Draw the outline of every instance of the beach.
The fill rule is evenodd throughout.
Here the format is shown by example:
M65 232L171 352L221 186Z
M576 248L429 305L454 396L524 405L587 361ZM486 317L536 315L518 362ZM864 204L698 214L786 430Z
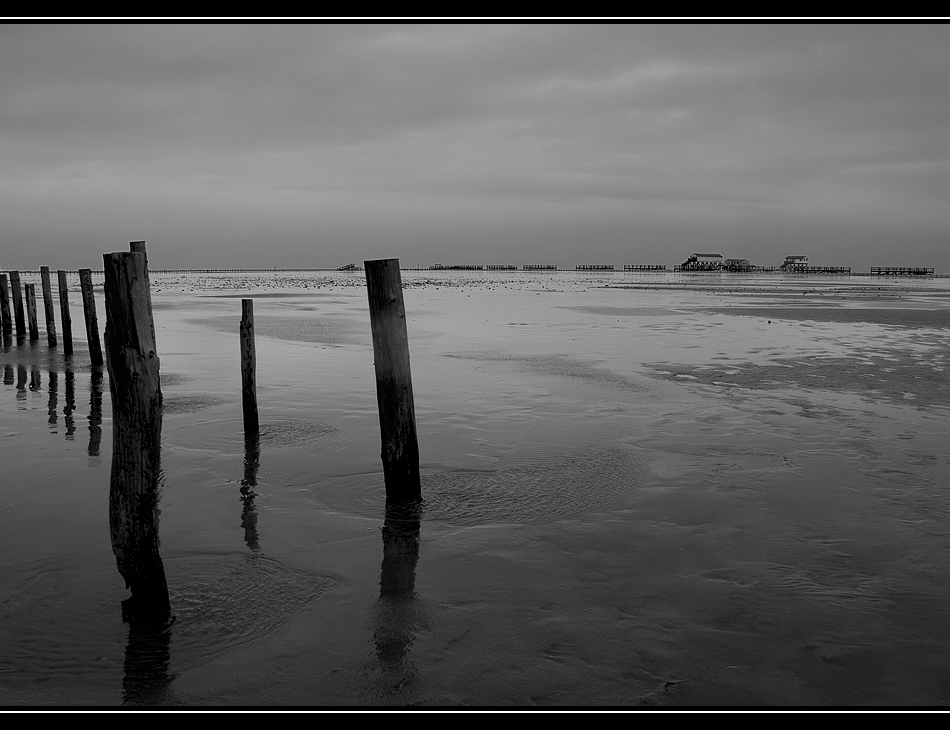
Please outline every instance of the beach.
M122 619L120 602L128 596L110 546L108 504L112 432L108 374L89 365L78 296L71 305L76 352L68 358L45 342L4 345L0 359L0 705L18 707L150 705L236 707L457 706L461 707L944 706L950 703L950 449L950 279L538 272L403 271L424 503L416 515L386 511L365 278L359 272L152 274L151 288L163 397L160 545L175 619L158 645L142 646ZM243 437L238 329L242 297L255 299L260 454L246 452Z

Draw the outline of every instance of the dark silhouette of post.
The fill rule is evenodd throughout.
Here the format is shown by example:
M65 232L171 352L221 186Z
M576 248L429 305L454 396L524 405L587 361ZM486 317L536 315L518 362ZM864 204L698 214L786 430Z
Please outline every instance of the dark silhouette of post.
M62 270L58 270L58 288L60 304L63 346L65 355L71 355L73 351L71 325L71 316L69 308L66 272Z
M113 453L110 489L110 532L118 569L132 595L123 605L123 616L129 620L148 615L167 614L170 610L166 579L158 548L157 491L159 479L162 412L159 365L148 303L149 297L145 258L141 253L104 253L106 328L105 333L106 357L113 411Z
M259 551L259 535L257 529L258 519L254 501L256 496L257 476L260 465L260 446L257 434L252 438L245 438L244 477L241 482L240 497L243 506L242 510L241 523L244 530L245 541L250 550Z
M65 407L63 411L66 429L65 438L70 441L74 440L75 428L75 422L72 414L75 410L75 376L73 370L67 369L65 372Z
M372 627L377 659L382 669L389 674L395 673L399 688L412 683L418 671L409 656L411 646L415 640L417 631L427 625L426 617L415 596L415 571L419 559L421 500L393 502L387 500L384 524L382 528L383 552L380 580L380 592L373 616Z
M4 340L9 340L12 336L13 326L9 302L8 291L8 282L7 275L0 273L0 331Z
M408 340L398 258L364 261L366 276L372 333L381 437L381 450L387 499L394 500L414 499L420 497L419 456L410 368Z
M58 373L52 370L49 374L49 384L47 389L49 398L48 405L48 423L51 427L51 431L55 434L58 418Z
M41 266L40 270L41 274L41 282L44 306L48 343L51 348L57 346L57 339L51 288L49 267L45 266Z
M242 317L240 325L240 338L242 385L242 396L245 442L258 439L259 431L259 421L256 390L256 357L254 327L253 299L242 299Z
M93 287L90 269L80 269L79 274L85 324L91 363L95 368L103 365L103 357L99 334Z
M16 331L16 339L23 340L26 335L26 329L24 317L23 298L21 287L20 275L18 271L11 271L10 276L11 292L13 303L14 315Z
M88 453L90 465L95 465L99 463L101 439L103 380L103 372L100 366L92 366L91 373L89 414L87 418L89 423L89 436Z
M25 284L25 290L26 306L29 329L29 338L31 342L39 340L39 336L37 320L35 293L35 285L31 284Z

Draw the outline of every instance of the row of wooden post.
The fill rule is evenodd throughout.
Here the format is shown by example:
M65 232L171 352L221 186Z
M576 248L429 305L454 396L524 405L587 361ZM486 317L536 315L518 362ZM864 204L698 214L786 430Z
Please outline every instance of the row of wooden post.
M35 291L35 284L21 284L19 271L9 271L9 287L7 274L0 274L0 330L5 341L12 338L15 323L17 340L21 341L26 338L28 327L29 341L39 340ZM87 338L91 363L95 366L101 366L103 362L91 273L91 269L79 269L79 276ZM64 355L71 355L73 351L72 329L66 272L58 270L58 283L63 349ZM56 347L58 343L50 279L50 269L44 265L40 270L46 323L47 340L50 347ZM9 298L12 293L13 317L10 310ZM26 318L24 318L24 298L25 300Z
M167 614L169 607L167 585L159 550L155 512L160 465L162 400L145 242L130 242L131 252L104 253L105 342L113 415L113 455L110 486L110 535L118 568L133 596L123 605L130 617L139 614ZM373 344L385 486L388 503L416 502L421 495L418 450L405 313L398 259L365 261ZM256 357L254 335L253 299L243 299L240 331L243 407L246 445L259 442L259 421L256 393ZM82 269L80 275L91 357L102 359L89 269ZM64 344L69 341L67 354L72 351L65 272L59 272ZM46 267L41 268L46 306L47 334L50 346L57 345ZM23 336L19 272L10 272L18 339ZM25 285L31 340L37 340L34 285ZM4 336L11 329L6 290L6 277L1 275Z

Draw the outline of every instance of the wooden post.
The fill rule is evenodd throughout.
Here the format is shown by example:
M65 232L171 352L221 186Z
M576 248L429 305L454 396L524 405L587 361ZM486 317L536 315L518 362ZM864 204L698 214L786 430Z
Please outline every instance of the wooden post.
M84 316L91 363L94 367L100 367L103 363L103 358L98 326L94 295L90 269L80 269L79 273Z
M257 440L259 433L259 421L256 390L256 356L254 328L253 299L242 299L242 317L240 325L241 368L242 378L242 395L245 442Z
M125 618L169 613L170 608L165 574L158 548L157 495L160 466L162 407L158 358L150 320L145 257L139 253L104 253L106 328L105 333L106 357L113 411L113 454L110 488L110 534L118 568L133 596L122 604Z
M39 339L36 308L35 293L35 285L31 284L25 284L26 306L29 329L29 338L31 342Z
M365 260L365 266L371 323L381 436L381 457L383 464L387 500L415 499L420 497L419 456L411 378L408 340L398 259Z
M57 346L57 339L54 315L54 307L52 298L49 267L45 266L41 266L41 281L48 342L49 346L53 347Z
M130 251L134 253L141 253L145 259L145 280L147 288L148 298L148 311L149 319L152 329L152 334L153 340L155 339L154 324L150 285L148 263L146 248L146 241L130 241Z
M9 302L7 276L6 274L0 274L0 331L2 331L2 338L6 340L11 338L13 327Z
M66 272L62 270L58 270L58 286L61 312L62 334L64 353L66 355L71 355L73 351L71 325L71 316L69 308Z
M24 319L23 302L21 287L20 276L18 271L10 271L10 279L17 339L22 341L26 334L26 328Z

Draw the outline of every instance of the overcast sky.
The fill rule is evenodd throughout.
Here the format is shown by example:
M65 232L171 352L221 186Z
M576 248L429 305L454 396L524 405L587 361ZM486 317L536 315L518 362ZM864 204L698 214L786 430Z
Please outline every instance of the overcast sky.
M101 268L101 254L145 238L152 267L332 267L369 258L399 257L405 265L440 263L677 264L694 250L747 258L760 265L778 265L786 254L807 254L814 265L950 267L950 25L925 25L402 25L12 25L0 28L0 268Z

